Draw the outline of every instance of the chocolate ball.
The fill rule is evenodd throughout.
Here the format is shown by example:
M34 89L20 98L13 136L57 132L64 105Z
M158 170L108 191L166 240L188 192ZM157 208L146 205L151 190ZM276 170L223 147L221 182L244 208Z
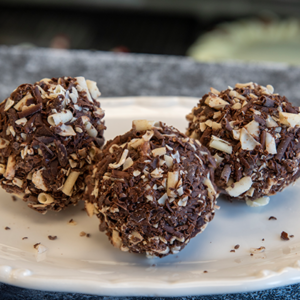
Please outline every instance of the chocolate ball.
M213 169L215 162L208 150L197 141L187 137L176 129L161 122L152 122L144 120L133 121L133 128L128 132L108 142L104 148L99 162L94 168L91 175L87 178L86 209L91 216L95 210L100 222L100 231L104 231L113 245L123 251L128 251L134 253L145 253L148 257L156 256L161 257L177 253L185 247L191 239L204 230L209 222L213 219L217 194L216 187L213 182Z
M105 128L103 120L104 113L97 98L101 95L95 83L82 77L60 77L62 78L43 79L33 84L22 84L1 104L0 109L1 118L0 127L0 172L2 176L0 181L1 185L7 192L15 194L27 202L29 207L41 213L45 213L49 210L59 211L71 204L76 205L81 198L85 188L84 181L84 174L104 142L103 133Z
M244 200L249 206L261 206L269 203L269 196L274 195L295 181L300 175L299 167L300 157L300 132L299 128L300 122L299 108L292 105L284 96L274 93L274 89L270 84L266 87L250 82L245 84L236 84L234 88L229 88L221 92L211 87L211 92L203 96L197 105L187 117L189 123L187 135L198 140L209 149L216 160L217 166L215 173L215 182L222 192L226 194L228 198L233 199Z

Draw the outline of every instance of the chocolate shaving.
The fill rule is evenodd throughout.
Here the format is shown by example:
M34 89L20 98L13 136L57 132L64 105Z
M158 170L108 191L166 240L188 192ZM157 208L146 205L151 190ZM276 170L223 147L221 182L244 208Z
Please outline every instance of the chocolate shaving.
M39 88L36 86L34 88L34 95L37 101L37 103L42 103L42 99Z
M254 120L263 126L266 126L266 120L259 116L255 114L254 116Z
M42 106L43 107L41 103L38 104L33 106L28 107L27 109L23 110L20 112L18 112L19 119L20 118L22 118L30 116L42 110Z
M230 165L226 164L228 165L225 165L221 174L220 178L226 183L227 183L230 177L231 171Z
M270 216L268 220L277 220L277 218L273 216Z
M277 150L277 154L276 154L275 158L280 161L282 158L288 146L293 138L292 136L286 136L280 143L278 146Z
M68 163L68 156L67 151L65 147L59 140L55 140L54 142L57 148L56 149L57 154L59 162L62 167L65 167Z
M264 102L263 100L263 105L266 107L274 107L275 105L275 101L269 98L270 97L265 97Z
M57 236L53 236L49 235L48 238L50 240L56 240L57 238Z

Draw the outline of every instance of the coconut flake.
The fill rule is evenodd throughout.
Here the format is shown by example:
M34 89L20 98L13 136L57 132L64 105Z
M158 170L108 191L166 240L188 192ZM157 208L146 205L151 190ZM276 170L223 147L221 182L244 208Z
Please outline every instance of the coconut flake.
M205 122L200 122L199 125L200 131L203 132L204 132L205 128L206 130L206 126ZM190 137L195 138L193 136Z
M179 174L178 171L174 171L172 172L168 172L167 187L167 195L170 197L176 197L176 194L169 188L175 188L177 184L179 178Z
M129 168L133 165L133 161L129 156L125 161L123 165L123 171L128 169Z
M217 166L219 166L224 159L225 158L220 157L217 153L213 156L216 162Z
M166 147L160 147L162 148L157 148L153 150L152 151L152 155L155 157L163 155L167 154L166 153Z
M155 133L151 130L149 131L147 131L142 137L143 140L146 141L150 141L150 140L154 134Z
M14 104L15 102L10 98L8 98L5 103L4 110L4 111L8 111Z
M222 114L222 112L220 111L218 111L214 113L213 118L214 119L215 119L219 118Z
M278 125L276 121L269 115L268 116L266 120L266 126L269 128L274 127L278 127Z
M233 187L229 186L226 190L230 196L235 197L237 197L245 192L251 188L252 184L252 180L250 176L245 176L247 177L244 177L237 182L235 182Z
M172 158L176 160L178 164L179 163L181 162L179 152L177 151L176 150L175 154L171 154Z
M217 137L213 135L212 134L211 140L209 144L210 147L224 152L230 154L232 153L232 147L230 143Z
M206 98L205 103L206 104L212 108L219 110L223 109L226 105L230 105L229 104L228 102L213 94L211 94Z
M135 177L140 175L142 173L138 170L134 170L133 173L134 178Z
M109 163L109 167L114 169L118 168L124 164L129 151L127 150L129 149L125 149L123 152L119 162L118 163L110 164Z
M254 200L255 201L250 200L246 200L246 204L249 206L254 207L259 207L264 206L268 204L270 200L270 198L266 196L265 196Z
M239 129L237 130L233 129L235 130L232 130L233 137L234 139L239 140L240 138L240 130Z
M161 195L163 196L159 198L157 202L161 205L164 205L166 200L168 199L168 196L166 192L165 194Z
M232 105L231 109L236 110L238 110L242 108L242 107L241 103L234 103L236 104Z
M159 178L163 177L163 169L159 168L156 168L155 170L150 173L150 175L154 178Z
M251 151L252 150L258 145L260 145L249 133L245 128L242 128L241 131L240 137L241 147L243 150L247 150Z
M232 90L232 91L229 92L229 95L232 97L237 98L241 100L246 100L246 97L245 97L237 92Z
M259 127L259 123L254 120L252 121L246 125L244 126L247 130L252 136L259 137L259 132L260 134Z
M167 168L171 168L173 165L173 158L171 156L165 155L164 154L164 159L166 163L166 165L169 167Z
M149 130L153 128L157 122L156 121L140 120L135 120L132 122L132 126L138 131L142 131Z
M269 154L276 154L277 152L275 139L270 133L266 132L266 149Z
M296 114L283 112L279 112L279 117L280 123L281 123L288 126L295 127L296 125L300 125L300 114Z

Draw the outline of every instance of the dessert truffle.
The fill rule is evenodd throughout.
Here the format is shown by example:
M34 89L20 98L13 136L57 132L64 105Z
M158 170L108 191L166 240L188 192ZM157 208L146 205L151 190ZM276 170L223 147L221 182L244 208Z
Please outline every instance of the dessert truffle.
M254 83L250 82L243 84L236 84L234 88L229 88L221 92L211 87L211 92L203 96L197 105L187 117L189 123L187 135L198 140L211 151L217 163L217 167L215 171L215 184L231 199L245 200L249 206L260 206L269 203L269 196L274 195L282 190L299 177L300 147L300 119L299 108L292 105L285 97L275 93L271 85L264 87Z
M87 176L86 209L90 216L95 210L100 221L99 231L104 231L113 245L123 251L128 251L134 253L144 253L149 257L156 256L160 257L177 253L184 248L193 237L202 232L213 218L217 194L216 187L213 182L213 169L216 163L208 150L197 141L187 137L176 129L161 122L154 122L143 120L133 121L133 128L128 132L108 142L102 152L100 161L94 168L91 175Z
M1 104L0 109L1 118L0 127L0 161L1 185L6 191L17 195L27 202L29 207L41 213L45 213L49 210L59 211L71 204L76 205L81 198L85 188L84 181L84 174L87 168L92 162L95 155L104 143L103 132L105 128L103 120L104 113L97 98L101 95L95 83L82 77L60 77L62 78L43 79L33 84L22 84Z

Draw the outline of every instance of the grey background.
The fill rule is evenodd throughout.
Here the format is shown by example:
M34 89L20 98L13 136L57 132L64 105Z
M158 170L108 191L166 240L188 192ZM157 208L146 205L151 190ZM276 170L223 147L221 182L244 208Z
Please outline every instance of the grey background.
M67 51L39 49L28 49L0 47L0 100L4 100L17 86L23 83L32 83L46 77L73 76L82 76L97 81L103 97L118 96L159 95L200 97L207 92L211 86L220 90L239 82L253 81L263 85L271 84L275 87L275 91L283 95L296 104L300 105L300 68L293 67L283 64L245 64L233 62L218 64L197 63L190 59L166 56L119 54L84 51ZM19 288L0 283L0 299L31 299L42 300L46 299L65 300L120 299L111 297L101 297L68 293L59 293L36 291ZM210 296L172 298L177 300L194 299L225 300L234 299L300 299L300 284L264 291L250 293ZM127 297L121 299L128 300L133 298ZM139 296L139 300L145 299ZM163 298L150 298L154 299L165 299Z

